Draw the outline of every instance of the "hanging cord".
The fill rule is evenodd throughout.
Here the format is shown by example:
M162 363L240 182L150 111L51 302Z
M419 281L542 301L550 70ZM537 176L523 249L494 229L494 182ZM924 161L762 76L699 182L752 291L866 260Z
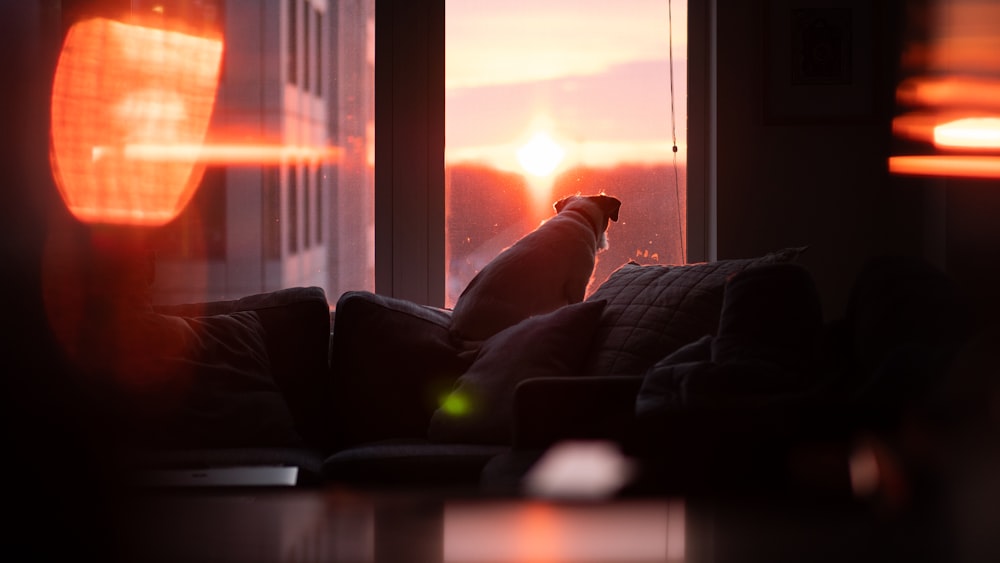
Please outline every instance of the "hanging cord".
M674 69L672 17L672 0L668 0L668 28L669 84L673 163L675 198L675 206L677 218L678 240L680 248L680 263L686 263L686 252L681 211L679 177L677 158L678 148L676 130L676 116L674 102Z

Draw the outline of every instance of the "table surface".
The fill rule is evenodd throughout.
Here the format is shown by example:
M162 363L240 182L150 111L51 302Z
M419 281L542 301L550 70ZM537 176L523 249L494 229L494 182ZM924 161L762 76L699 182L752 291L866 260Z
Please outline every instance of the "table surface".
M553 562L619 563L757 561L920 561L957 560L934 518L887 514L862 503L825 503L816 499L772 503L754 499L736 499L622 498L601 502L575 502L525 498L487 498L416 491L375 492L342 490L245 489L241 490L158 491L136 495L121 505L115 527L124 561L304 562L457 563Z

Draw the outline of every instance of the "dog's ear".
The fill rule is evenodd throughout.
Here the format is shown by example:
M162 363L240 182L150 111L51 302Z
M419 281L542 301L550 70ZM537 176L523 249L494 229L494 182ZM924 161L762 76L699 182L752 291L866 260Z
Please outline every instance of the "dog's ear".
M557 214L562 212L563 209L570 201L578 196L574 195L570 195L562 198L553 204L553 208Z
M611 196L603 195L598 196L600 205L605 214L613 221L617 222L620 208L621 206L621 201Z

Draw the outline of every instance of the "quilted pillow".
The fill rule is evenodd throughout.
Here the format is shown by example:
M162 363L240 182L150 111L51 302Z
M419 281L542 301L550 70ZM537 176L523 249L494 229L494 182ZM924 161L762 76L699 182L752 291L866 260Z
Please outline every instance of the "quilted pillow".
M806 248L805 247L785 249L754 258L735 259L676 266L626 264L611 274L603 284L589 296L588 300L607 302L595 339L596 346L589 364L588 375L642 375L659 360L687 344L707 335L713 335L717 332L726 282L735 274L760 265L794 261Z
M447 311L365 291L348 291L337 301L330 355L335 427L335 445L338 449L362 443L401 438L424 438L429 420L438 406L439 397L451 388L457 378L469 367L470 361L460 356L449 339L450 315Z
M636 403L636 413L640 418L661 416L680 407L711 408L738 406L762 406L801 395L818 383L822 321L820 298L811 276L806 269L794 264L784 263L757 267L736 275L726 287L717 337L706 336L681 348L658 362L645 374Z

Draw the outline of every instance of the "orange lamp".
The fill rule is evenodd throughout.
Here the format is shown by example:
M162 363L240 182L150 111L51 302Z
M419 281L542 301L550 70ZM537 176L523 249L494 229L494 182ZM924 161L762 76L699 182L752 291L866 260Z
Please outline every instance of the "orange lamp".
M148 158L149 148L167 146L203 146L217 93L223 48L222 40L97 18L74 23L67 34L55 72L51 104L51 165L59 192L71 213L85 223L145 226L161 226L176 217L190 201L205 170L196 149L179 158Z

